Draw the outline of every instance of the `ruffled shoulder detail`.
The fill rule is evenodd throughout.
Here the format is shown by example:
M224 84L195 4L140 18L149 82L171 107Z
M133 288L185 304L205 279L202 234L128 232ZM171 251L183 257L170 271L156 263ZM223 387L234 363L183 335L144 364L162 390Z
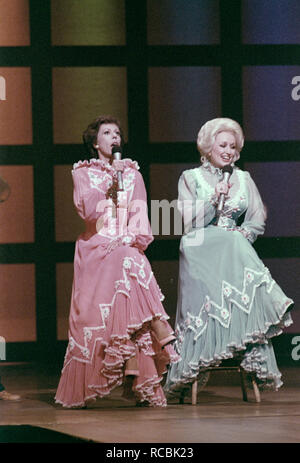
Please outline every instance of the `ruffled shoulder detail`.
M104 170L110 171L114 171L113 167L108 163L103 160L102 160L94 158L89 160L78 161L78 162L73 164L73 170L75 170L84 167L99 167ZM125 164L125 168L131 168L137 170L141 169L140 168L137 162L129 158L128 158L123 159L123 160Z

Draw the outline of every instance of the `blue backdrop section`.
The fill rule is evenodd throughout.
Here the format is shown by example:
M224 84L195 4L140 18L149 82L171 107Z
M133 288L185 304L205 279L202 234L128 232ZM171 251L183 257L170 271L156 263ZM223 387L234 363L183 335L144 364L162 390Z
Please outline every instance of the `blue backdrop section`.
M300 140L300 131L299 127L300 115L300 101L294 98L294 94L298 87L292 83L294 78L300 75L300 66L285 66L245 66L243 69L243 112L245 133L248 140L262 140L277 141ZM282 160L284 160L284 151L282 154Z
M255 44L300 44L300 28L299 24L300 12L300 4L299 0L242 0L242 37L244 43Z
M219 43L220 39L219 4L219 0L147 0L148 42L149 45L189 45L212 44Z

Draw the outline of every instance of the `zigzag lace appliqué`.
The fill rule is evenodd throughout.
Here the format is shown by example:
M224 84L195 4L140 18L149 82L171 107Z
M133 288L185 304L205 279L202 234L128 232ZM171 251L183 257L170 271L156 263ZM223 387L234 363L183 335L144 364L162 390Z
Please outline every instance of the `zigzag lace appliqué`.
M224 280L222 281L221 300L220 305L208 296L205 297L205 301L199 311L198 315L194 315L188 311L186 320L182 326L177 326L176 330L179 344L183 343L184 333L186 329L192 330L195 334L194 339L197 340L205 330L208 323L209 317L215 318L224 328L229 328L232 314L231 309L233 304L246 313L250 314L255 296L256 289L265 282L267 292L270 293L275 282L271 276L268 268L264 267L263 271L256 271L246 267L244 271L243 285L241 290L232 285Z
M70 337L66 355L65 357L69 356L76 346L84 358L81 358L75 355L72 358L82 362L90 362L93 358L96 342L103 340L101 333L106 327L106 321L109 316L112 307L118 294L123 293L126 297L130 298L130 289L131 291L130 277L134 277L142 287L148 290L153 274L152 270L147 276L145 269L145 259L141 258L140 262L137 262L135 258L126 256L123 260L123 269L122 267L123 278L115 281L115 291L112 299L110 303L99 303L99 309L102 323L98 326L91 327L91 326L83 328L83 333L84 345L80 345L73 337ZM142 327L137 325L127 327L133 332ZM126 337L126 339L130 339L130 332ZM93 340L93 345L91 349L90 344ZM161 293L161 301L164 297ZM144 320L145 323L151 320Z

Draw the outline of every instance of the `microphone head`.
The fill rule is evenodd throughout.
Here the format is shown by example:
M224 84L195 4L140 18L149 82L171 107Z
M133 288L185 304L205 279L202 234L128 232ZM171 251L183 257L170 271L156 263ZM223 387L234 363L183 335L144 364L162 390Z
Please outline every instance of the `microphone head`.
M115 144L112 148L112 155L115 161L116 160L121 160L122 156L122 150L120 146L116 145Z
M227 165L222 168L222 171L225 175L225 173L229 173L229 175L231 175L233 171L233 167L231 165Z
M116 153L122 153L122 148L118 145L113 145L112 150L112 155L114 155Z

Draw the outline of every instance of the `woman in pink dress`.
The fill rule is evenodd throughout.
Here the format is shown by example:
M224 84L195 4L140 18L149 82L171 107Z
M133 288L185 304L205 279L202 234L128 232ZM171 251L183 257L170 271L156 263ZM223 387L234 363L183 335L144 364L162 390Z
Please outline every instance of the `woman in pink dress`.
M69 321L69 340L61 376L55 400L65 407L84 407L90 399L107 396L115 388L123 384L125 397L134 395L138 404L160 407L166 406L166 400L160 382L168 364L179 361L171 344L175 338L162 303L163 297L144 252L153 239L147 213L147 200L145 186L137 162L130 159L112 160L112 146L123 146L123 137L119 122L110 116L100 116L88 126L83 135L84 141L90 152L98 157L87 161L81 161L73 166L74 200L75 207L86 225L86 231L77 238L74 261L74 276ZM123 191L118 191L118 171L122 171Z

